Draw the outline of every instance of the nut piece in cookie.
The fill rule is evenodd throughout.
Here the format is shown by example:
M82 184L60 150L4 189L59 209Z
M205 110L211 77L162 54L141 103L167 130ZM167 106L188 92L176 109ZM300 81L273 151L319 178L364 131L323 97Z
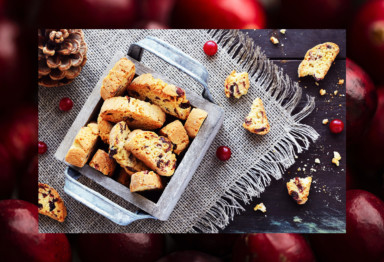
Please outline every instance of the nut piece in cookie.
M79 167L83 167L88 160L92 152L94 151L99 133L98 126L96 123L89 123L86 127L82 127L76 136L75 139L66 156L65 161L71 165Z
M125 148L146 165L157 173L162 176L173 176L176 166L176 155L172 152L173 148L172 142L169 139L162 136L159 136L155 133L150 131L143 131L137 129L130 133L127 141L125 145Z
M227 98L232 97L239 98L243 95L247 94L248 90L250 86L248 73L246 72L238 73L237 74L235 70L233 70L230 75L226 78L224 86L225 86L225 94Z
M112 129L110 133L110 137L109 156L114 158L119 165L125 170L125 172L131 175L134 173L145 170L148 170L148 167L128 151L126 150L124 146L128 138L130 131L126 122L122 121L115 125Z
M110 122L103 119L99 113L98 119L97 117L97 122L99 131L99 135L103 142L107 144L109 144L109 134L113 126L113 123Z
M138 172L132 175L131 177L130 190L131 192L135 192L151 190L156 190L163 189L163 185L161 179L159 175L152 171L146 171Z
M150 74L144 74L134 79L127 89L129 95L144 101L149 101L158 106L166 113L174 116L180 119L185 120L188 116L191 110L191 106L189 102L186 98L185 91L181 88L174 85L168 84L160 79L156 79Z
M189 138L187 133L183 125L179 120L175 120L175 121L162 128L159 132L159 134L163 136L168 138L173 144L174 145L173 150L174 153L178 155L185 150L189 143Z
M339 47L337 44L330 42L325 42L327 43L320 44L308 50L303 60L300 64L298 70L298 77L304 77L309 75L314 77L316 81L322 80L325 76L330 68L332 64L339 52Z
M203 123L208 115L208 113L202 109L194 108L191 112L189 116L184 125L185 130L186 130L189 137L191 138L195 138L201 127Z
M312 180L312 177L308 177L304 178L295 177L288 182L287 183L288 194L299 204L301 205L306 203L308 199L311 184Z
M104 101L103 105L100 112L100 116L105 120L115 123L122 121L127 121L128 125L132 128L140 128L148 130L158 129L158 128L162 127L166 119L166 115L158 106L133 98L127 96L125 97L116 97L110 98Z
M112 97L119 96L123 94L127 87L131 82L135 74L135 64L126 58L124 57L119 60L109 72L109 73L103 80L102 86L100 91L101 97L105 100Z
M67 215L67 211L62 199L56 190L50 186L39 182L38 185L38 212L60 222L64 222Z
M250 113L248 115L245 119L243 126L246 129L251 132L259 135L263 135L267 134L270 130L270 126L268 122L267 116L264 108L262 100L260 98L256 98L253 102Z
M103 174L107 176L112 176L113 173L116 167L116 163L114 159L109 157L108 153L100 149L98 149L89 164L91 167L97 170Z

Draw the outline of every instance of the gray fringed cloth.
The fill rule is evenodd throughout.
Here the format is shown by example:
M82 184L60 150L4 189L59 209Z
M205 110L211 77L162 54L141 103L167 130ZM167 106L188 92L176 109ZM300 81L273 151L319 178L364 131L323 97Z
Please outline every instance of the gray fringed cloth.
M88 45L88 61L79 77L70 86L52 89L39 87L39 140L45 141L49 147L49 152L39 157L39 181L47 183L56 188L64 199L68 210L67 220L61 224L46 217L40 216L39 232L66 232L70 233L89 232L121 233L119 232L169 233L198 232L214 233L228 225L235 215L244 210L243 205L266 190L272 178L280 179L286 169L294 163L296 154L308 149L310 143L318 138L318 133L311 127L299 122L311 113L315 106L314 97L302 97L302 89L294 82L277 66L264 55L261 49L245 34L236 30L84 30L86 41ZM143 220L135 222L127 226L119 226L77 202L63 192L65 165L52 157L54 153L114 54L119 51L126 52L131 44L144 38L148 35L155 36L179 48L199 61L206 67L209 73L209 89L214 99L225 111L225 119L223 125L175 208L168 221ZM248 114L252 101L259 96L263 101L272 130L266 136L259 136L246 131L242 126L244 117ZM176 69L146 51L141 61L147 66L172 79L183 87L200 94L202 90L198 83ZM226 99L224 92L224 80L234 69L239 72L248 71L250 78L250 88L248 94L238 99ZM94 189L115 202L130 210L136 210L135 207L86 178L82 178L81 182ZM70 113L62 113L57 108L58 103L63 96L70 96L76 104ZM222 145L230 146L233 155L229 161L221 162L215 156L216 148ZM219 46L219 52L213 57L207 57L201 49L207 40L215 40ZM299 102L306 104L301 110L293 113Z

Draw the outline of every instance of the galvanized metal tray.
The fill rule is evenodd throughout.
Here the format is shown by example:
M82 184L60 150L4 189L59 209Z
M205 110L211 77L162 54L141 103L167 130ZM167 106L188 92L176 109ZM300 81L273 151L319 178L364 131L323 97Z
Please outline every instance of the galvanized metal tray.
M82 168L73 167L67 163L68 167L66 170L64 191L73 198L114 222L120 225L127 225L138 219L152 219L167 220L199 165L220 128L224 118L224 110L215 104L208 90L208 72L202 64L173 46L157 38L148 36L144 39L130 46L127 57L135 63L137 75L148 73L169 83L178 84L157 72L143 65L140 61L144 50L150 52L189 75L203 86L202 97L186 89L186 95L192 106L208 111L208 116L196 137L192 142L166 187L157 201L153 201L139 194L130 192L129 188L95 170L87 164ZM117 61L126 54L118 52L112 59L90 95L56 152L54 157L65 163L65 157L78 131L89 122L96 119L103 101L100 95L100 89L104 78ZM97 192L78 181L81 176L85 176L110 191L136 206L138 210L134 213L115 203L101 194L104 192Z

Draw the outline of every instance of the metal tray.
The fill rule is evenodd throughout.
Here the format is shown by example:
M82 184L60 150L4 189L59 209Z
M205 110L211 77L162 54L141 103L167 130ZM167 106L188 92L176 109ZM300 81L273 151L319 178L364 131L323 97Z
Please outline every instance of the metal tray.
M127 57L136 65L136 74L151 73L155 78L160 78L169 83L172 81L140 63L143 52L147 50L190 76L200 83L204 87L202 97L186 89L186 95L192 106L200 108L208 112L208 116L196 137L190 145L182 160L177 167L174 174L165 188L157 202L152 201L142 195L130 192L129 188L95 170L87 164L82 168L71 166L67 163L68 167L65 173L65 182L64 191L73 198L114 222L120 225L127 225L136 220L149 218L163 220L167 220L181 196L201 161L223 123L224 115L224 110L214 103L208 89L208 73L203 65L180 50L157 38L148 36L144 39L130 46ZM65 163L65 156L80 128L96 118L103 101L99 94L103 79L118 60L126 54L118 52L112 59L86 102L57 150L54 157ZM110 191L138 207L137 213L133 213L113 202L99 193L82 184L78 180L81 176L85 176Z

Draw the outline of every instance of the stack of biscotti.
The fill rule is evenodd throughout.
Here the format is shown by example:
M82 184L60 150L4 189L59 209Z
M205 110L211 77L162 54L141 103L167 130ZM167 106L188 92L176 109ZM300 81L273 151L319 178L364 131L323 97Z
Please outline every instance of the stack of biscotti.
M66 162L77 167L82 167L90 160L88 165L106 176L114 178L119 182L130 188L131 192L164 189L164 184L175 172L177 160L187 149L191 139L195 138L207 116L205 111L191 106L184 89L155 78L150 74L144 74L135 78L135 65L131 61L124 57L117 62L104 79L100 92L103 102L95 123L91 123L81 129L76 137L74 142L66 157ZM103 143L98 143L98 136Z

